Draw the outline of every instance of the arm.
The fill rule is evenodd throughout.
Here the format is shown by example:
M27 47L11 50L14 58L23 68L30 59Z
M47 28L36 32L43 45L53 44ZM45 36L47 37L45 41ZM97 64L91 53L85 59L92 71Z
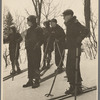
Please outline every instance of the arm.
M84 38L88 36L89 32L89 30L84 26L79 23L78 24L79 33L80 33L78 37L77 36L77 41L78 43L82 41Z
M43 29L39 27L37 29L37 38L38 36L37 42L35 47L40 47L43 43Z
M23 39L22 38L20 34L18 32L17 34L17 38L16 42L20 43Z
M4 35L3 38L3 43L9 43L10 39L10 36L8 36Z
M58 42L61 41L63 41L61 42L65 41L65 33L63 29L61 27L58 31L57 29L57 35L58 39L57 37Z

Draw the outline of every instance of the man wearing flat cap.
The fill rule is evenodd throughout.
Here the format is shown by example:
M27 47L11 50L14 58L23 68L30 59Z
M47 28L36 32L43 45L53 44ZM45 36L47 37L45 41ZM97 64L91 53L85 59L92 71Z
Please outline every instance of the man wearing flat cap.
M57 67L58 67L56 71L58 71L58 73L61 73L63 71L63 68L62 68L63 67L64 54L63 53L64 52L64 43L65 43L65 33L62 27L57 24L57 20L56 19L53 19L51 20L51 26L52 26L52 36L54 39L55 40L55 62ZM62 60L60 66L59 63L61 59L61 56L62 56ZM62 55L63 54L63 55Z
M81 89L82 81L80 70L80 64L81 48L81 43L83 39L87 36L89 32L76 18L76 16L74 16L74 12L70 9L69 9L67 11L66 9L63 13L63 16L65 21L66 31L66 49L68 49L67 60L66 67L66 71L68 79L68 81L70 85L69 91L68 89L65 93L66 94L74 94L75 92L75 85L77 85L77 93L78 94L82 93L82 87ZM78 64L78 69L76 70L76 50L78 50L78 56L77 54L78 61L77 66ZM76 73L75 71L77 71L77 80L77 84L76 84L75 80L76 81L75 73Z
M27 83L24 85L23 84L24 89L26 87L32 86L32 88L36 88L40 86L39 80L40 78L39 72L41 57L41 46L43 42L42 43L43 39L43 31L38 25L37 27L36 18L34 15L30 15L27 19L27 23L29 26L28 30L27 28L27 33L25 37L25 47L27 52L28 66L28 79L29 79Z

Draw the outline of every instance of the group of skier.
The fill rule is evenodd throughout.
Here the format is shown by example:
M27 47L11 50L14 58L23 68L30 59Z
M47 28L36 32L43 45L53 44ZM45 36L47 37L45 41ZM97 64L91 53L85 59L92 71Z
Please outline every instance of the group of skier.
M29 79L27 83L23 85L24 89L26 87L32 86L32 88L36 88L40 86L40 81L39 83L40 77L40 71L41 53L41 47L43 44L43 50L44 54L43 61L43 66L42 68L43 70L48 67L49 69L51 59L52 51L55 50L55 63L57 67L57 70L54 72L61 73L63 70L63 62L65 53L65 49L68 49L66 65L66 72L69 84L70 84L69 90L67 90L66 89L65 94L73 94L75 91L75 86L77 85L77 89L77 93L81 93L82 91L82 80L80 70L80 65L81 47L81 43L84 38L87 37L88 33L89 33L88 29L81 24L74 15L74 12L70 9L68 9L64 11L63 14L64 23L66 27L66 34L63 29L60 25L57 24L57 20L55 19L50 20L43 22L44 28L41 28L41 27L37 25L36 18L34 15L30 15L27 19L27 23L29 26L28 30L27 28L27 33L25 36L25 47L27 52L28 68L28 79ZM21 35L17 32L15 27L11 25L10 29L10 33L12 33L3 41L9 41L9 47L10 57L12 64L12 73L10 74L20 73L21 71L19 67L18 60L19 53L20 43L22 40L22 39ZM75 82L76 78L75 73L77 71L77 83ZM77 59L77 70L76 69L76 57ZM15 71L15 64L17 67L17 71Z

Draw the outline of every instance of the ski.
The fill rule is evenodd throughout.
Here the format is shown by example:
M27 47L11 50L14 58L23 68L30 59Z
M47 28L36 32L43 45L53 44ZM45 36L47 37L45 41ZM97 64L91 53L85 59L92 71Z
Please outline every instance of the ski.
M71 94L67 95L65 94L60 96L59 96L49 99L46 100L62 100L75 96ZM77 96L79 96L86 93L96 90L98 88L96 86L92 86L92 87L83 88L83 93L79 95Z
M48 70L49 69L50 69L53 64L50 64L50 66L45 68L45 69L40 71L40 76L43 76Z
M20 71L22 72L18 73L17 73L13 75L14 77L21 74L22 73L27 71L27 68ZM3 80L4 81L8 80L8 79L12 78L12 77L11 73L10 75L4 77Z
M55 76L56 73L54 71L53 73L41 79L40 80L41 83L49 79L50 79ZM65 67L62 72L60 74L64 72L65 71Z

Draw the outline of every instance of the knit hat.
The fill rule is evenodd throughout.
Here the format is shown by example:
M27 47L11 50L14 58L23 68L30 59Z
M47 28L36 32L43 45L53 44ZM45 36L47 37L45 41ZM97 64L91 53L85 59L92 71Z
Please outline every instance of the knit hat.
M53 18L53 20L52 18L50 22L54 22L57 23L57 20Z
M29 21L33 23L36 22L36 16L32 15L31 15L26 19Z
M50 21L48 21L50 20L46 21L42 24L45 25L45 23L48 27L50 25Z

